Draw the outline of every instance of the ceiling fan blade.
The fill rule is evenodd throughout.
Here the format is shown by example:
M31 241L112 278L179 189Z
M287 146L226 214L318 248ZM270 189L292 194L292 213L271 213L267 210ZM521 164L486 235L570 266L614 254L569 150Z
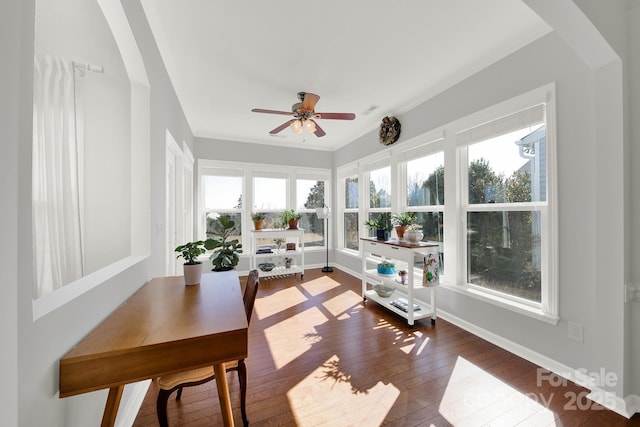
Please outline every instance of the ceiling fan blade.
M315 107L316 104L320 98L318 95L311 93L306 93L302 102L301 109L308 111L313 111Z
M273 135L278 133L286 128L292 123L296 120L294 119L290 119L292 120L287 121L271 131L269 133Z
M314 122L316 129L314 133L317 137L322 137L326 135L325 131L314 121L312 120Z
M322 119L326 119L347 120L354 120L356 116L355 115L354 113L315 113L313 118Z
M263 109L255 108L251 110L252 112L263 113L273 114L286 115L293 115L293 113L292 112L288 112L276 110Z

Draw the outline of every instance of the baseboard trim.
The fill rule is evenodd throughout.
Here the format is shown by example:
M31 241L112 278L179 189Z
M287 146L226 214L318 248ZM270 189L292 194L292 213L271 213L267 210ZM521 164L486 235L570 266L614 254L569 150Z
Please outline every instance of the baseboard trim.
M120 408L117 416L115 425L118 427L131 427L135 420L151 383L151 379L140 382L126 385L124 390Z

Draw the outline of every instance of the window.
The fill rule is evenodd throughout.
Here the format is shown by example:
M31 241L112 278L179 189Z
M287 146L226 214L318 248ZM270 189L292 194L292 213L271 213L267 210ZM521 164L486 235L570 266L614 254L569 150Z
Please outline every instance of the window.
M359 214L358 210L359 204L358 176L351 176L342 180L344 193L344 206L342 222L343 234L343 246L348 249L357 250L359 249Z
M558 323L557 245L555 197L555 162L554 85L550 84L451 122L418 138L384 149L379 153L338 168L339 186L338 209L339 247L344 250L358 250L358 226L368 219L378 219L392 213L413 212L424 234L423 241L438 241L442 285L482 301L493 304L551 323ZM447 260L447 270L444 276L445 256Z
M325 188L326 184L324 180L302 179L296 180L296 196L297 206L296 211L302 215L300 222L300 227L305 229L304 239L305 241L305 247L311 247L316 246L325 247L325 220L318 218L315 209L325 206Z
M281 222L280 214L287 208L287 179L275 177L255 177L253 183L254 187L253 196L253 211L264 213L265 217L264 224L264 228L281 228Z
M206 238L213 237L215 232L212 226L215 219L222 215L229 215L236 225L236 233L230 238L242 240L243 188L243 176L212 175L203 176L204 201L206 224Z
M466 171L468 179L466 215L466 230L467 282L473 285L536 303L542 302L541 275L541 214L546 210L546 126L539 122L518 130L468 145Z
M439 242L440 274L444 274L444 249L443 245L444 221L444 203L445 199L444 184L444 152L439 152L407 161L406 162L406 211L414 213L417 219L416 224L422 227L423 241Z
M236 223L236 234L232 237L240 240L246 249L251 246L250 233L253 228L251 217L253 213L262 213L265 217L264 228L282 228L281 212L291 208L303 215L298 227L305 229L305 245L311 249L315 246L324 248L326 244L324 221L318 219L315 209L323 206L330 197L330 171L325 169L303 169L283 166L207 160L200 160L198 165L199 183L200 220L198 226L198 238L205 239L214 235L214 231L211 227L211 222L221 214L230 215ZM272 239L258 240L258 245L275 245Z

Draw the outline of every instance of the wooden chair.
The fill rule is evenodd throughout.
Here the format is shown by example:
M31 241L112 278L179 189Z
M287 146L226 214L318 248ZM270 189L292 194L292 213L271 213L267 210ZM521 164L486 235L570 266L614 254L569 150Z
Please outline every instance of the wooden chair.
M168 427L168 422L166 409L169 396L177 390L176 401L181 398L183 388L200 385L215 379L215 375L213 370L213 366L210 366L168 375L158 378L159 391L156 406L158 420L161 427ZM244 426L248 426L248 420L246 414L246 392L247 374L244 359L235 361L225 362L225 368L226 372L233 371L237 371L240 385L241 412ZM248 324L250 322L259 282L257 270L252 270L249 274L243 296L244 306Z

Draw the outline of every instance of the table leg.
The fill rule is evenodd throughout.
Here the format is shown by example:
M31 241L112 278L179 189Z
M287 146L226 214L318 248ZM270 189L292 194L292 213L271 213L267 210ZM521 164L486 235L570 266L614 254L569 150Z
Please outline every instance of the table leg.
M124 385L120 385L110 388L107 401L105 407L102 420L101 427L114 427L117 415L118 409L122 395L124 387Z
M224 425L227 427L233 427L234 423L227 380L226 372L224 363L214 364L214 370L216 382L222 414Z

